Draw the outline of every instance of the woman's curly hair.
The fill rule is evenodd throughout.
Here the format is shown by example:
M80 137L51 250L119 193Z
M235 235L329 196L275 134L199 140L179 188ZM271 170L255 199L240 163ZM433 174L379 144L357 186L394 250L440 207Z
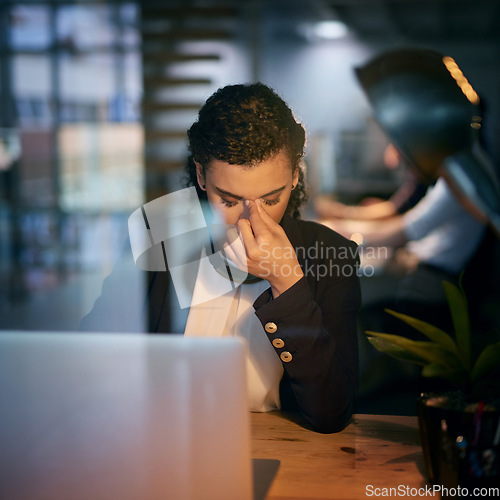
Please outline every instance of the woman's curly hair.
M197 182L195 161L202 165L204 171L208 169L212 160L216 159L231 164L240 165L250 168L282 152L286 153L291 162L293 174L299 168L298 184L292 192L286 210L289 215L296 218L300 216L299 208L307 200L302 163L306 138L304 127L296 121L290 108L272 89L261 83L226 86L215 92L206 102L199 112L198 119L188 131L190 156L186 168L189 186L195 186L200 199L206 199L206 192L200 189Z

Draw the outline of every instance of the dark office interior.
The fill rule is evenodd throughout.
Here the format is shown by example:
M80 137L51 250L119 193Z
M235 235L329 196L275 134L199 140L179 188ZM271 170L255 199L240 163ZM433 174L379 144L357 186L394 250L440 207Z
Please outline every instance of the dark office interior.
M372 118L371 108L355 76L354 69L382 51L411 47L435 50L454 59L480 97L483 110L482 143L498 172L500 155L500 3L496 0L87 0L3 0L0 5L0 330L77 332L80 321L100 294L103 279L110 273L128 237L127 218L141 204L183 187L183 168L187 154L186 132L206 98L224 84L261 81L274 88L287 102L307 128L307 177L310 201L303 218L315 218L313 199L320 194L330 194L349 204L366 197L388 198L402 182L404 166L389 171L383 164L383 152L389 141ZM361 389L360 412L414 414L418 372L375 352L365 341L363 325L360 321ZM491 230L467 271L474 277L470 290L478 324L488 329L499 325L500 276L499 239ZM363 307L368 311L375 301L393 292L394 277L383 262L374 262L375 273L362 277ZM172 314L172 329L177 330L185 317Z

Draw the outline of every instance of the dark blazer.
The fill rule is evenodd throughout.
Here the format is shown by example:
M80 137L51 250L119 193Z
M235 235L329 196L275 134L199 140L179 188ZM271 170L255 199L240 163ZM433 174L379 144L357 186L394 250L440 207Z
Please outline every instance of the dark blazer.
M270 288L259 296L254 304L255 311L269 340L283 339L283 347L274 347L278 356L285 351L291 354L291 360L283 361L284 373L280 386L282 410L297 411L315 431L327 433L335 432L344 428L353 414L358 384L357 314L361 301L359 281L357 273L359 264L356 244L324 226L314 222L298 220L285 216L281 224L295 249L305 276L289 289L273 300ZM102 293L91 312L82 321L80 329L98 331L138 331L146 329L152 332L171 332L169 293L171 287L170 272L139 272L147 281L146 305L149 312L147 326L141 325L143 305L131 304L129 296L131 289L130 276L138 274L129 269L130 273L115 271L104 281ZM119 315L109 313L110 297L121 307ZM277 331L266 333L266 323L275 323ZM131 254L124 265L129 268L132 259Z

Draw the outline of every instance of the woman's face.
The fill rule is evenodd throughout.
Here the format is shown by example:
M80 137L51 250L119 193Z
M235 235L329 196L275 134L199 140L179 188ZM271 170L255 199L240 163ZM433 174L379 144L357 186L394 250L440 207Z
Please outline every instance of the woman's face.
M244 200L261 200L261 205L278 224L284 215L292 189L298 183L298 168L293 174L290 160L284 152L280 152L275 156L250 168L234 165L218 160L213 160L204 174L201 165L196 162L198 183L202 189L206 190L209 203L213 211L217 212L226 224L233 225L241 218L248 218L248 213L244 206Z

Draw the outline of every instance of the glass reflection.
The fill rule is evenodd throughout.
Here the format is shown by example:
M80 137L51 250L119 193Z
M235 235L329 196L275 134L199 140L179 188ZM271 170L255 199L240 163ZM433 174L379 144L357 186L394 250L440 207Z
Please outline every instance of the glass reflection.
M39 5L17 5L10 8L9 23L9 40L10 46L14 49L40 49L47 48L51 42L51 38L49 28L49 11L47 6Z
M115 43L117 36L117 30L112 18L113 14L110 6L106 5L67 5L62 7L58 10L57 23L57 39L62 45L71 50L84 50L97 47L108 47Z

